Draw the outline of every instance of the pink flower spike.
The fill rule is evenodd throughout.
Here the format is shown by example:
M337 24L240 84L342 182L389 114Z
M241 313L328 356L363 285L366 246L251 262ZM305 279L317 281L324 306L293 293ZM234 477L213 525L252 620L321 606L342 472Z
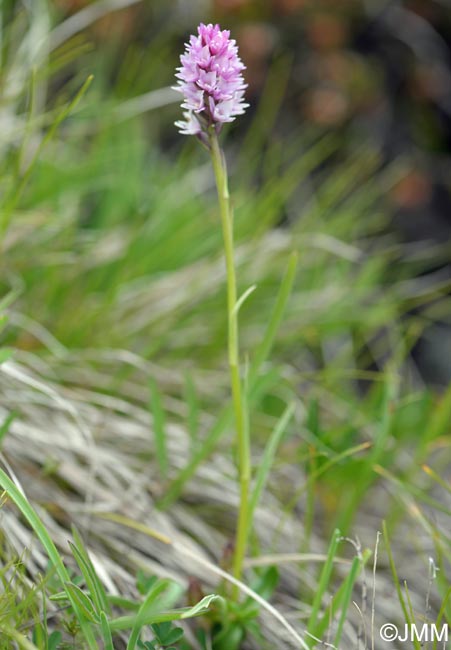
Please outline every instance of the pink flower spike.
M248 106L244 101L244 90L248 87L241 74L245 68L238 54L238 48L234 39L230 39L230 31L220 29L219 25L205 24L201 23L198 28L198 36L191 36L186 46L185 52L180 58L181 65L176 76L178 80L175 89L183 94L184 98L182 105L187 111L184 115L186 121L180 121L176 123L182 134L193 134L206 136L208 128L214 126L217 133L224 123L233 121L237 115L243 114ZM202 114L202 119L198 118L193 114Z

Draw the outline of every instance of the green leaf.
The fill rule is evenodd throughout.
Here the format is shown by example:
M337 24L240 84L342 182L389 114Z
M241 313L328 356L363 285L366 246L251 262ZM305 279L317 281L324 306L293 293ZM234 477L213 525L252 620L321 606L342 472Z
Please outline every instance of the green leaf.
M137 647L141 650L155 650L155 648L157 641L150 641L144 642L139 639L137 643Z
M156 604L157 600L161 593L167 589L169 585L169 580L158 580L151 588L136 615L127 646L127 650L134 650L143 626L147 624L148 619L155 610L157 606Z
M140 594L144 596L149 593L149 592L152 587L158 580L157 576L148 576L141 570L137 571L137 576L136 585L138 590Z
M99 615L102 611L109 613L110 609L105 590L96 572L88 553L83 545L82 539L76 528L72 526L72 533L75 543L68 542L76 561L82 573L94 604L96 610Z
M171 631L172 623L170 622L164 622L160 623L156 623L151 626L154 633L158 640L161 644L166 645L165 643L167 634Z
M214 638L214 646L215 650L239 650L245 635L244 627L241 624L231 623L221 630Z
M246 632L254 636L259 643L262 648L264 642L264 638L262 634L260 625L258 620L253 619L253 620L246 621L245 626Z
M353 588L362 564L359 557L354 557L351 567L351 569L344 583L344 591L341 606L341 611L336 633L334 643L335 647L339 648L344 625L348 615L348 611L351 600Z
M173 627L171 626L169 633L165 636L163 641L163 645L168 645L176 643L181 640L184 635L184 631L182 628L178 627Z
M280 286L276 301L262 340L256 351L250 368L248 380L250 387L257 376L263 364L268 357L273 345L278 330L285 312L292 289L296 273L298 258L297 252L290 255L288 266Z
M256 285L252 285L244 292L236 302L232 311L231 316L233 316L237 314L240 310L244 303L247 299L256 289Z
M279 574L276 566L271 566L260 572L256 580L252 582L251 589L264 599L269 600L276 588L279 581ZM238 619L241 623L247 627L253 619L259 615L260 609L260 605L253 598L249 597L242 603L233 603L228 605L231 607L232 618Z
M136 615L119 617L110 621L110 628L115 631L117 630L134 629L139 627L138 634L141 628L145 625L153 625L157 623L175 621L203 615L208 611L208 607L216 600L220 602L226 602L220 596L214 595L210 595L203 598L196 606L189 608L181 608L162 611L148 610L144 610Z
M332 598L330 603L327 609L319 620L312 633L317 638L322 639L337 613L341 609L340 619L337 630L337 637L340 638L342 631L342 627L346 618L346 612L348 608L353 586L357 577L371 556L371 551L365 550L362 555L361 559L354 558L350 571Z
M38 648L47 647L46 639L47 635L47 631L41 623L37 623L33 629L32 640L33 642Z
M66 582L65 586L67 593L71 595L71 600L77 603L78 608L83 614L86 619L91 622L99 623L99 617L95 610L93 603L90 599L78 586L71 582Z
M290 404L284 412L278 421L266 445L256 476L254 489L250 498L249 510L248 517L250 522L252 522L254 513L260 499L268 478L276 453L277 449L284 434L287 426L294 412L294 404Z
M60 631L54 630L49 636L47 642L47 646L46 650L57 650L58 647L62 640L62 634Z
M113 640L108 620L105 612L101 611L99 615L102 634L104 642L104 650L114 650Z
M213 594L206 596L194 606L190 608L186 611L179 617L182 619L198 616L203 614L207 612L210 606L213 602L223 600L220 596Z
M333 533L326 560L320 575L313 602L310 616L307 627L307 632L314 635L314 630L315 630L322 601L329 586L333 565L341 535L340 531L337 528ZM312 640L307 639L307 644L312 645Z
M55 594L53 594L48 598L53 602L64 602L70 600L67 592L66 591L62 591Z
M273 594L279 582L279 572L276 566L270 566L262 572L259 576L257 581L252 584L252 589L262 597L268 601Z

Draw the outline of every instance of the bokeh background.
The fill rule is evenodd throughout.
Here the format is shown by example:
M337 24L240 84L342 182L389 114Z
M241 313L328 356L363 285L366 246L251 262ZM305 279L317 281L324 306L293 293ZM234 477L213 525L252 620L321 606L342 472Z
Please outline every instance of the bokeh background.
M91 3L86 0L58 0L48 4L53 24L61 25L50 38L57 69L51 78L50 101L64 88L69 93L90 71L96 76L90 96L104 102L95 119L109 121L113 103L121 119L140 114L143 161L158 149L170 165L188 145L172 126L181 111L168 89L184 42L200 20L217 22L233 31L247 69L249 112L231 128L227 143L232 156L238 152L253 123L250 141L258 144L243 164L250 166L256 191L265 175L260 166L262 151L269 151L274 158L295 135L303 134L311 142L325 134L335 137L334 149L313 167L296 192L296 211L280 204L275 227L302 217L302 208L311 204L312 186L323 181L325 170L335 170L362 152L375 175L387 172L386 188L381 186L379 207L387 217L377 236L386 229L403 248L403 255L394 257L384 281L397 280L405 274L418 276L424 294L432 287L429 307L434 312L434 291L440 299L451 285L450 240L451 55L450 51L451 11L446 0L365 1L361 0L194 0ZM450 378L451 339L449 310L435 306L433 322L423 325L421 336L412 345L412 354L425 381L444 385ZM88 228L103 218L99 189L94 187L83 207L82 221ZM138 196L131 186L110 208L110 221ZM7 1L12 11L17 10L18 3ZM416 303L407 307L415 313Z

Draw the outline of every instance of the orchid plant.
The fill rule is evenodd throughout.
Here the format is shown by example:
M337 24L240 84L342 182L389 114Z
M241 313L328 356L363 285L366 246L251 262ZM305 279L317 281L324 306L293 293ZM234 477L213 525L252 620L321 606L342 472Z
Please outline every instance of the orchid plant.
M237 115L243 114L248 106L243 100L246 87L242 73L245 68L238 54L238 49L228 30L221 30L219 25L200 24L197 36L192 35L180 60L181 64L177 72L178 83L175 89L183 94L184 121L175 122L181 133L196 136L210 153L216 181L222 228L227 277L228 347L228 357L235 422L239 469L240 501L233 565L234 578L240 579L246 550L249 531L249 489L251 478L250 448L248 422L243 395L242 377L240 371L238 320L239 303L237 295L234 255L233 216L228 187L228 178L225 157L218 138L224 123L232 122Z

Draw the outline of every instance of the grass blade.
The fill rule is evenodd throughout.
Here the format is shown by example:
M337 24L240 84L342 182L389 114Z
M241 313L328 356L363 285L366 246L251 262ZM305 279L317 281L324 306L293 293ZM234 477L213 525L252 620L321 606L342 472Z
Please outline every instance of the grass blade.
M409 627L413 624L408 608L404 599L395 564L390 544L386 522L384 520L383 525L383 536L387 551L391 571L395 585L396 592L404 615L405 620ZM420 650L420 645L418 640L414 640L414 645L417 650Z
M307 633L313 636L317 625L318 616L323 598L328 588L332 572L333 565L341 537L341 532L337 529L333 533L327 556L327 558L319 579L317 588L313 602L312 608L307 627Z
M249 511L249 522L252 522L254 513L260 499L273 463L277 449L284 434L287 426L294 412L294 404L290 404L282 415L276 425L266 445L256 476L254 489L250 498Z
M287 269L281 283L274 307L261 343L258 347L254 355L249 371L248 381L251 388L263 364L268 357L273 345L275 337L282 321L293 286L297 268L298 258L298 254L294 251L290 256Z
M341 601L341 611L337 629L334 641L334 647L339 648L344 625L351 600L354 585L361 567L361 559L358 557L354 557L350 571L343 585L343 593Z
M114 650L113 640L108 620L106 616L105 612L101 611L100 614L100 621L101 627L104 643L104 650Z
M0 470L0 485L7 493L10 499L14 502L41 542L63 585L78 621L82 632L88 644L89 650L97 650L97 644L91 627L86 621L71 591L66 588L70 581L70 577L60 556L53 542L35 511L26 498L17 487L5 473L1 468Z
M103 611L109 614L109 606L107 596L102 584L98 577L88 553L83 544L81 537L75 527L72 527L72 533L75 544L68 542L76 561L82 573L95 607L97 613L99 614Z
M436 629L438 629L442 623L443 618L446 613L446 609L451 596L451 587L449 587L444 597L439 611L435 621ZM437 650L437 645L438 641L437 636L434 640L433 650Z
M338 644L341 637L342 630L340 630L340 626L343 627L349 605L348 597L351 598L353 586L361 571L371 556L371 550L365 550L361 558L355 557L351 565L350 571L332 598L330 605L318 622L312 634L317 638L321 639L329 626L331 621L341 608L341 613L336 634L336 640L333 645L338 648L337 639L338 636Z

